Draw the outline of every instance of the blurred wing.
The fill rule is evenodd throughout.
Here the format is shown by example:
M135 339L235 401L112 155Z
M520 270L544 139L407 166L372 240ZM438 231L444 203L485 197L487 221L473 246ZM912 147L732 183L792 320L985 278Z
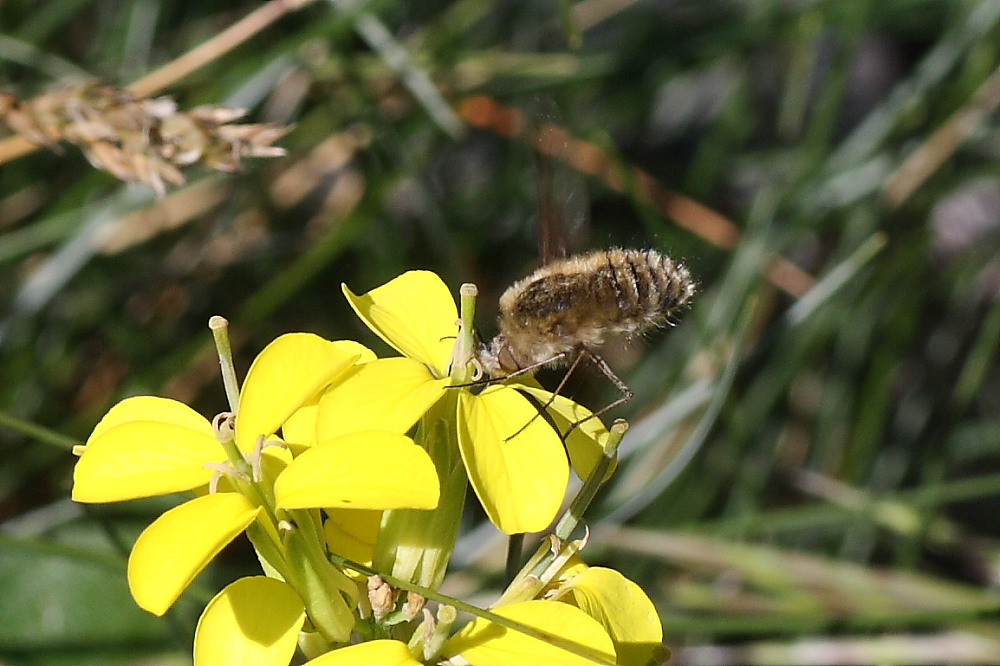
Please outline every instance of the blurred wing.
M536 193L538 205L538 230L540 261L542 265L576 252L586 246L586 235L589 218L589 209L582 175L570 166L571 158L569 154L571 143L569 134L562 126L555 103L549 97L535 100L537 126L533 131L533 148L536 173Z

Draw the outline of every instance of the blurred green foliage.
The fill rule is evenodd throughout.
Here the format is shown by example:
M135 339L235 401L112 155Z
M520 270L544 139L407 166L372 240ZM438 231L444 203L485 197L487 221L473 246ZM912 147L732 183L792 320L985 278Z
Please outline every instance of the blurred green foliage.
M192 618L213 589L253 563L238 548L169 620L155 621L131 606L122 580L128 541L156 513L147 506L85 513L67 500L73 463L66 437L82 441L109 405L130 394L151 393L184 399L210 416L225 405L206 324L213 313L230 318L242 369L274 335L298 329L381 347L352 316L338 285L363 292L410 268L433 268L451 285L478 283L481 331L489 337L498 293L538 261L535 123L556 123L584 143L565 146L597 148L603 175L584 175L550 156L575 247L653 246L685 260L701 285L695 304L674 329L606 354L637 396L614 415L631 419L621 468L592 515L591 562L607 561L639 580L655 600L678 660L691 663L796 663L795 641L858 647L861 663L995 662L1000 478L1000 177L999 173L1000 4L989 0L722 1L358 2L312 1L163 89L185 108L208 102L247 106L253 119L294 125L283 160L251 161L240 175L188 172L189 184L157 202L150 191L92 170L75 147L39 151L0 163L0 654L9 664L130 663L156 655L165 663L185 660ZM219 34L261 3L222 1L9 0L0 4L0 89L25 98L84 75L125 85ZM523 111L530 124L514 136L467 125L455 110L471 94ZM569 392L598 407L615 393L594 374L570 381ZM733 242L711 241L712 214L730 220ZM495 574L466 543L455 564ZM653 198L635 169L649 173L668 196Z

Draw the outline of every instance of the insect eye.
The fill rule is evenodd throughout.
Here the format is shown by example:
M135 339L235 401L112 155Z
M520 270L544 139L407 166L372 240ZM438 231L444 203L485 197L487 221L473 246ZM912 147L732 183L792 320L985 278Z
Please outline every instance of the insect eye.
M521 369L520 364L517 363L508 343L505 342L498 351L497 356L498 363L503 370L509 373L512 373Z

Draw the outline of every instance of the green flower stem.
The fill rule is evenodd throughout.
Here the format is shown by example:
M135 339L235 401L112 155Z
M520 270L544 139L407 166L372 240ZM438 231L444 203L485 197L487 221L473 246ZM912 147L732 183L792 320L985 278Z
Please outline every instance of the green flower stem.
M474 323L478 290L475 284L465 283L460 287L460 326L452 359L451 376L452 384L467 384L472 378L472 372L470 372L470 362L475 356L475 346Z
M457 392L449 392L430 409L421 420L414 440L427 451L435 465L440 483L441 491L438 507L429 511L413 509L397 509L385 512L373 556L374 567L380 572L391 572L394 576L435 589L442 582L456 539L468 481L458 450L453 423L457 406Z
M529 562L507 587L501 596L491 607L497 608L517 602L531 600L537 598L546 585L539 576L527 572L528 565L532 565L551 552L547 541L539 545L538 549Z
M433 630L429 638L423 642L421 653L413 656L427 663L436 659L450 635L452 627L457 618L457 612L454 606L446 605L441 605L438 609ZM414 631L414 637L423 637L423 631Z
M278 512L273 503L273 497L268 500L259 483L255 482L238 484L242 494L257 506L264 509L264 518L258 518L257 524L261 527L262 535L266 537L266 543L258 537L252 541L257 551L277 568L284 559L282 554L283 546L279 529L280 519Z
M285 551L288 563L288 582L302 598L309 618L316 630L331 646L348 641L354 628L354 617L351 610L357 594L356 586L338 569L328 561L315 531L312 517L305 511L288 512L298 521L295 527L285 533ZM352 599L349 606L347 598Z
M549 540L541 544L529 561L491 608L496 608L518 602L536 599L550 582L556 577L565 565L582 547L584 542L580 540L564 542L551 535Z
M219 433L217 430L217 438L226 453L228 462L232 465L235 470L248 479L252 479L252 469L243 456L242 452L237 446L231 432L229 437L218 437Z
M65 450L72 450L76 447L81 445L80 441L39 425L35 424L12 415L5 411L0 410L0 425L32 438L41 443Z
M236 413L239 403L239 389L232 357L232 352L230 340L228 333L228 321L223 317L216 315L210 318L209 327L213 334L220 361L222 376L231 412Z
M628 426L626 421L619 419L612 424L609 437L602 455L567 510L560 519L550 540L543 542L535 553L514 578L494 607L535 598L553 578L567 561L582 547L583 542L569 540L602 484Z
M264 512L247 530L247 534L258 554L284 578L288 578L288 564L285 559L283 542L278 528L279 520L273 498L273 493L269 491L263 483L254 479L251 467L236 444L231 432L229 437L218 437L221 429L217 429L218 441L225 451L229 462L238 472L240 476L232 476L231 482L237 490L256 506L263 508Z
M264 568L265 574L273 577L275 573L283 579L288 580L290 576L288 563L285 557L284 546L276 526L267 518L259 519L247 528L246 532Z
M433 510L396 509L385 513L373 557L376 569L382 572L390 572L400 579L416 582L434 589L442 582L454 547L468 483L464 466L460 458L454 425L457 411L457 391L450 391L421 418L414 440L428 452L435 465L441 488L439 506ZM475 351L474 320L477 289L473 284L463 284L460 291L460 317L459 328L452 354L450 377L452 384L465 384L472 379Z
M609 437L602 455L574 499L570 506L560 519L554 531L555 536L562 541L566 541L578 525L584 513L594 498L616 456L617 450L628 427L628 423L622 419L618 419L611 425Z
M284 546L279 529L279 519L272 499L266 499L270 496L262 491L261 484L252 480L247 482L237 480L234 484L240 492L256 506L263 508L264 512L258 518L247 530L247 534L260 558L277 571L281 576L287 580L289 576L289 565L285 558Z
M264 508L270 520L272 528L269 532L273 533L276 543L280 543L276 530L278 519L273 499L273 493L259 481L254 479L252 468L245 458L242 452L235 443L234 436L217 439L225 451L229 462L238 473L246 480L234 479L233 482L237 489L255 505Z
M239 405L239 388L232 356L232 350L228 330L228 321L223 317L216 315L210 318L209 327L212 331L220 361L221 372L231 413L236 415ZM234 438L230 437L221 442L227 454L228 459L235 469L251 480L252 493L247 493L250 499L267 510L273 521L277 523L272 492L253 477L252 469L244 455L235 444Z

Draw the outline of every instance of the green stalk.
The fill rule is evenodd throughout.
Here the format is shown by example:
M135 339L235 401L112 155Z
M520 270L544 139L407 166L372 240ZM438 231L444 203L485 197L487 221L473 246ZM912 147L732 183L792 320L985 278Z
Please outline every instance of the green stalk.
M456 430L457 391L449 391L421 419L414 440L429 453L437 471L441 492L438 507L431 511L400 509L385 512L373 557L375 568L380 572L390 572L399 579L415 582L430 588L437 588L442 582L456 540L468 482L458 449ZM473 284L463 284L460 291L460 323L452 355L450 377L453 385L467 383L471 378L471 369L475 350L474 319L477 290Z
M474 322L478 290L475 284L465 282L460 289L460 321L459 330L452 358L451 377L453 385L467 384L472 378L470 371L470 362L475 356L475 347Z
M574 499L570 506L557 523L554 533L561 541L566 541L575 530L604 480L606 474L614 460L619 446L624 435L628 428L628 423L622 419L617 419L610 428L610 435L600 458Z
M222 376L231 412L236 414L239 404L239 389L232 357L232 351L230 339L228 333L228 321L223 317L216 315L210 318L209 327L213 334L220 361Z
M311 536L311 521L306 517L306 524L301 527L295 527L287 532L284 542L289 572L288 582L302 598L309 618L316 630L330 646L349 641L355 623L353 614L344 595L354 596L356 592L354 585L337 567L330 563L322 549Z
M534 599L559 571L562 567L583 545L583 541L570 541L571 537L604 480L607 472L614 460L617 450L628 427L626 420L618 419L611 426L610 435L600 459L557 524L552 537L541 544L535 553L512 580L494 607L498 607L519 601Z

